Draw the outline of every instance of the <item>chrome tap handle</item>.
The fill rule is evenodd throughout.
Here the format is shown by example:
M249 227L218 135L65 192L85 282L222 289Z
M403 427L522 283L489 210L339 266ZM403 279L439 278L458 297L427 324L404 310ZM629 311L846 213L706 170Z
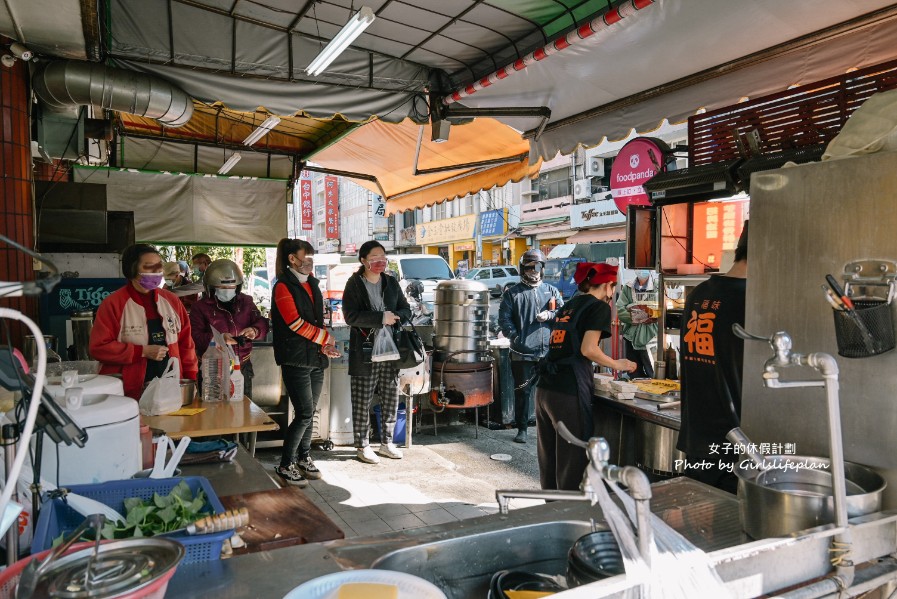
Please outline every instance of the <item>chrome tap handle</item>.
M732 332L738 337L744 340L752 340L772 342L772 338L757 335L747 332L740 324L736 323L732 325Z

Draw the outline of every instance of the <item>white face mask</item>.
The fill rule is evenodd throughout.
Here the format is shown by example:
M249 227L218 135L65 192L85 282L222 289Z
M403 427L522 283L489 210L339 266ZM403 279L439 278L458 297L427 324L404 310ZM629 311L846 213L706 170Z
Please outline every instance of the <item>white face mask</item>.
M292 274L301 282L299 283L304 283L308 281L309 276L308 274L304 274L300 272L291 266L290 265L289 269Z
M228 289L218 288L215 293L216 297L223 302L229 302L235 298L237 293L236 289Z

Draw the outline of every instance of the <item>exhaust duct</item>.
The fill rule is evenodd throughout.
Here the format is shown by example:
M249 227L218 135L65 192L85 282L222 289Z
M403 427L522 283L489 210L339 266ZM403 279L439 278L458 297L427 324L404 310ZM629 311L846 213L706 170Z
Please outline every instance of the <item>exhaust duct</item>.
M48 62L39 68L33 78L33 88L37 96L50 107L60 109L84 105L142 116L158 120L163 126L176 128L185 125L193 115L193 100L182 90L169 82L157 77L137 72L107 66L100 63L66 60Z

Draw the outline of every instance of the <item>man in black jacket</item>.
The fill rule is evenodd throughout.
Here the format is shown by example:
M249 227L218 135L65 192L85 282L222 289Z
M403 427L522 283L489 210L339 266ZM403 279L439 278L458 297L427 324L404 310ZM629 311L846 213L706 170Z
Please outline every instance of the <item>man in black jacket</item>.
M521 281L502 295L499 313L499 325L504 336L511 340L511 364L515 387L515 422L518 432L513 441L526 444L528 422L533 409L533 391L535 387L536 364L548 351L551 322L554 318L556 310L563 306L562 296L556 288L541 281L546 261L542 252L536 248L525 252L519 262Z

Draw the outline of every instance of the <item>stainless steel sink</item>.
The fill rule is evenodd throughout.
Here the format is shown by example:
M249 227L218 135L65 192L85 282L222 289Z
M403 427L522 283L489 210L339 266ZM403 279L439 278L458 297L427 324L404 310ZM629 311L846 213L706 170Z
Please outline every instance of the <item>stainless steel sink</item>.
M481 599L487 596L490 579L497 570L520 569L535 573L562 575L566 572L568 551L578 538L592 531L591 523L580 521L557 521L483 532L392 551L376 560L370 567L408 573L427 579L443 590L449 599Z

